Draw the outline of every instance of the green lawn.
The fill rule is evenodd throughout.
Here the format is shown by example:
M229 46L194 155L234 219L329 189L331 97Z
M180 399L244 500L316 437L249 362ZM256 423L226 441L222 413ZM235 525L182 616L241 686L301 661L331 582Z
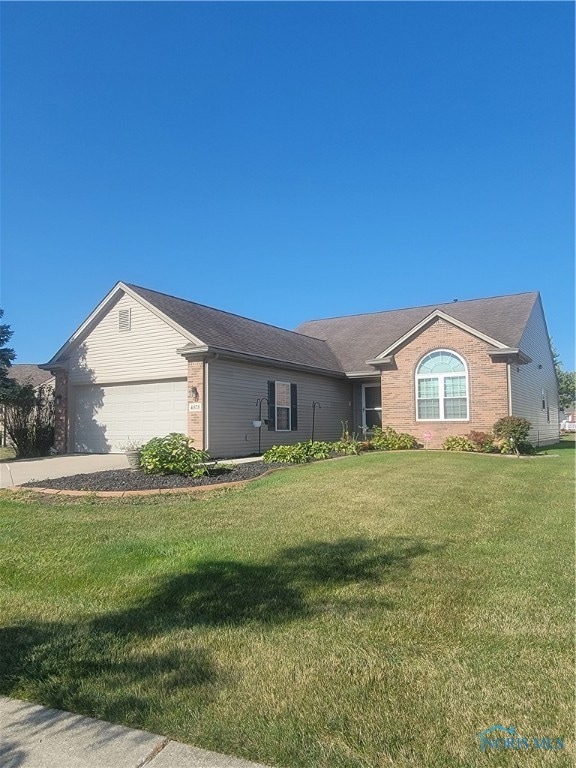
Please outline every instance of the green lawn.
M527 459L433 452L370 454L280 471L241 489L223 490L200 496L148 497L127 501L0 495L0 693L136 726L203 747L279 766L317 768L439 768L445 766L573 765L573 706L574 442L564 441L552 457ZM565 751L480 753L476 733L496 723L513 726L522 737L567 737Z
M15 459L15 450L11 447L4 447L0 446L0 461L9 461Z

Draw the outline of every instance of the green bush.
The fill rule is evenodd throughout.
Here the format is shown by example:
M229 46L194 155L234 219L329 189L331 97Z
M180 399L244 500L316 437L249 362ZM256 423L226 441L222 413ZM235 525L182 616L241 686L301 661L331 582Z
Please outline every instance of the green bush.
M442 446L443 449L449 451L457 451L474 452L476 449L474 443L465 436L453 436L445 439Z
M529 441L523 441L516 443L510 439L505 439L498 441L498 449L501 454L511 454L515 453L518 455L532 455L536 453L535 447Z
M280 445L274 446L264 453L262 458L265 463L289 463L298 464L310 461L330 458L333 451L333 444L321 441L306 441L290 445Z
M375 426L372 437L370 441L371 447L376 450L408 450L418 448L418 443L414 436L407 433L399 433L389 426L382 429Z
M282 463L299 464L308 462L312 458L307 449L305 443L299 443L292 445L277 445L273 446L263 454L262 458L265 463Z
M520 417L508 416L500 419L493 425L494 435L500 439L510 439L517 443L527 441L531 424L527 419Z
M527 419L520 417L509 416L499 419L494 425L494 434L498 441L498 446L501 453L508 453L527 454L534 453L535 449L528 440L528 436L531 424Z
M172 433L164 437L154 438L140 448L140 467L146 474L168 474L187 475L193 477L199 477L207 474L208 470L204 463L210 460L208 453L193 448L191 439L179 433Z
M341 439L332 443L331 446L333 451L339 454L346 455L358 455L363 449L363 443L353 438Z

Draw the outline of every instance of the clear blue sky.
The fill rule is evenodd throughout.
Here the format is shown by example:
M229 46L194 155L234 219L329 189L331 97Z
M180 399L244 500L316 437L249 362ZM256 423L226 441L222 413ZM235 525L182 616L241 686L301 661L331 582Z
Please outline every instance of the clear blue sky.
M2 110L1 302L20 362L45 362L119 279L290 328L308 319L534 290L542 292L549 328L567 368L573 368L574 234L574 4L566 2L200 3L5 3L1 4Z

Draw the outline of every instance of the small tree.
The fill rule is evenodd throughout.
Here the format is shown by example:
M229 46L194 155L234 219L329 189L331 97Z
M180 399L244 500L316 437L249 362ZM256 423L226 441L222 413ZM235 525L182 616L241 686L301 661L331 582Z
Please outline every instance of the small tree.
M500 440L508 442L517 455L523 452L528 453L533 448L528 441L528 436L531 424L528 420L522 417L507 416L500 419L494 424L493 430L495 437Z
M19 385L15 383L9 390L0 394L0 401L4 407L4 417L6 430L16 450L17 458L28 458L38 456L48 455L54 443L54 406L53 389L46 387L41 387L36 390L30 385Z
M565 410L573 407L576 402L576 372L564 370L559 354L551 338L550 342L558 384L558 404L560 410Z

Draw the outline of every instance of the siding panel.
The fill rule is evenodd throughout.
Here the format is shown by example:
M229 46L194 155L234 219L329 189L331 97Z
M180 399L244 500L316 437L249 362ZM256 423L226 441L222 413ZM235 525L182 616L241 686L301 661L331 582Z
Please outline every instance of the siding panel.
M510 365L512 415L527 418L531 423L530 439L533 443L542 445L556 443L559 439L558 395L556 376L543 309L539 299L535 304L522 338L520 348L532 359L531 363L522 366ZM548 390L549 412L549 420L547 410L542 408L542 389Z
M122 294L118 301L112 306L83 341L71 351L69 362L69 384L104 383L167 379L177 377L187 377L187 364L185 359L176 353L176 349L186 344L188 340L127 294ZM130 309L130 331L118 331L119 310Z
M298 429L290 432L274 432L262 426L261 441L263 451L275 444L291 444L310 439L312 424L312 401L320 401L321 408L316 410L315 429L315 440L334 440L340 438L342 427L341 422L347 420L351 422L352 410L351 406L352 386L349 381L311 374L218 359L208 363L208 401L209 423L208 450L213 457L232 457L249 455L258 451L258 429L254 428L252 423L258 416L257 399L268 396L268 380L287 381L297 385L298 411ZM262 419L268 417L265 401L262 410Z

